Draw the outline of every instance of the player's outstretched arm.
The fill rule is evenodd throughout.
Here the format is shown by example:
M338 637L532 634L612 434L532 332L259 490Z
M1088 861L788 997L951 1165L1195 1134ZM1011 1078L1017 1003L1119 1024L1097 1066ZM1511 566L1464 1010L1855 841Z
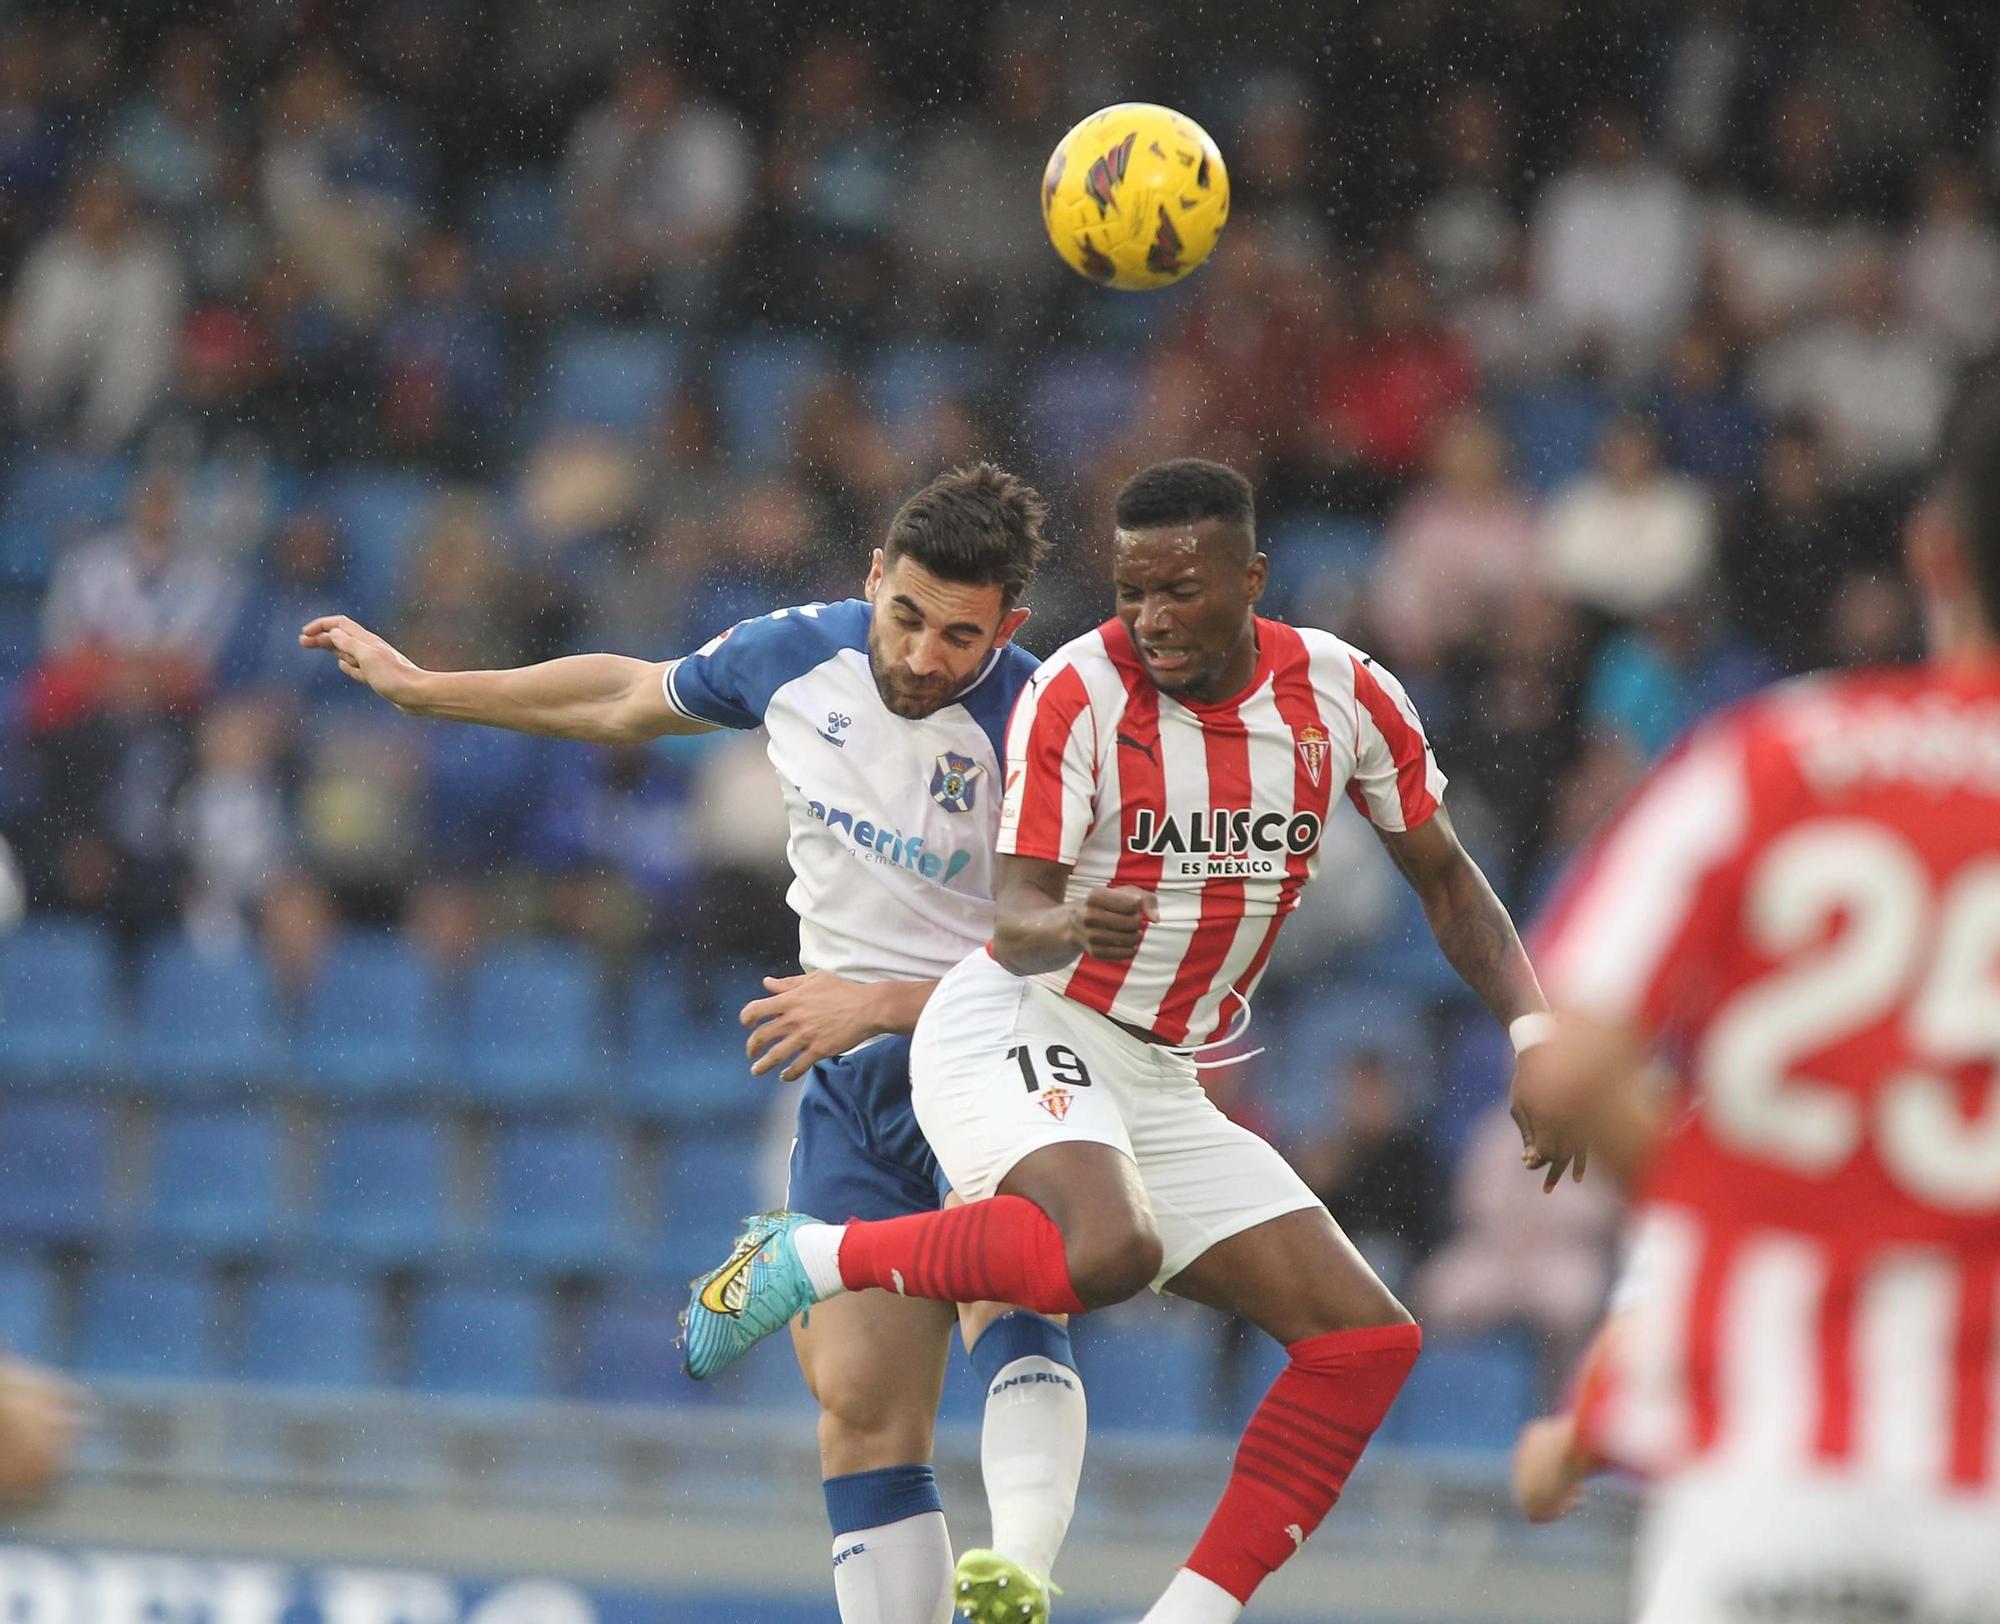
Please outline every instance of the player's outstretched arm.
M1031 975L1061 968L1085 954L1112 962L1127 962L1136 955L1146 924L1159 918L1157 900L1151 893L1129 886L1099 887L1072 902L1065 897L1072 866L1048 860L1003 855L999 858L993 955L1003 968L1016 975Z
M1523 1016L1545 1014L1549 1006L1509 914L1459 840L1445 810L1441 808L1412 830L1376 832L1401 873L1418 895L1435 940L1460 977L1502 1024L1510 1027ZM1547 1168L1545 1187L1552 1190L1572 1161L1579 1179L1583 1171L1583 1141L1563 1122L1534 1115L1519 1083L1536 1066L1538 1049L1528 1049L1518 1057L1512 1113L1523 1134L1524 1160L1530 1168Z
M408 714L604 744L636 744L669 734L710 732L710 725L679 714L667 703L662 685L666 666L623 656L598 653L571 656L520 668L484 671L437 672L419 667L385 640L345 615L313 619L300 633L301 647L332 652L344 673Z

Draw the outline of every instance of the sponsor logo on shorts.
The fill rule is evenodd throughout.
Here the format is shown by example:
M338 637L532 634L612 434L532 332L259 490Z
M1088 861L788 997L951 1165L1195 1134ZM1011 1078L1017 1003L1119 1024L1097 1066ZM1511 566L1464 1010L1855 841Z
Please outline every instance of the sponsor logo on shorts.
M1037 1103L1054 1118L1059 1122L1065 1119L1074 1096L1070 1091L1060 1086L1051 1086L1040 1093L1037 1097Z

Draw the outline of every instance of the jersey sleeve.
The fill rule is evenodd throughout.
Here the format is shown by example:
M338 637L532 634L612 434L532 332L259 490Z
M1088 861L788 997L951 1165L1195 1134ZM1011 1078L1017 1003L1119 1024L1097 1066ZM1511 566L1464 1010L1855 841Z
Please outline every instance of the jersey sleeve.
M1532 957L1552 1004L1628 1022L1655 1036L1681 1008L1696 977L1723 957L1732 909L1730 887L1753 827L1750 740L1740 724L1716 724L1698 731L1658 767L1571 870L1532 936Z
M1399 832L1419 827L1437 811L1447 781L1437 762L1412 703L1396 678L1369 658L1353 656L1357 724L1355 766L1347 791L1355 806L1380 830Z
M753 729L761 726L772 696L778 689L824 659L833 641L819 622L828 611L821 605L806 605L739 622L688 655L668 664L661 682L667 703L676 713L693 720L724 728Z
M997 843L999 853L1075 865L1089 828L1095 796L1097 747L1088 688L1074 664L1042 668L1021 693L1008 726L1005 787Z

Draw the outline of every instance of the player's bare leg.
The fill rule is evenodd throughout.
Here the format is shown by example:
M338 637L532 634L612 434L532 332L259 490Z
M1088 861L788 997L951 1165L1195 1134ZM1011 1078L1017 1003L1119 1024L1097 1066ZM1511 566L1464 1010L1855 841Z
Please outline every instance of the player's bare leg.
M1258 1584L1300 1548L1334 1504L1349 1474L1413 1364L1421 1339L1416 1325L1323 1209L1305 1209L1285 1215L1216 1244L1167 1284L1175 1294L1239 1315L1280 1340L1292 1357L1249 1422L1223 1497L1184 1568L1146 1618L1146 1624L1232 1624Z
M792 1324L792 1335L802 1372L821 1409L819 1440L828 1511L833 1530L834 1585L841 1617L848 1624L935 1624L949 1617L953 1558L931 1463L934 1427L954 1315L951 1306L874 1294L831 1300L813 1311L810 1325Z

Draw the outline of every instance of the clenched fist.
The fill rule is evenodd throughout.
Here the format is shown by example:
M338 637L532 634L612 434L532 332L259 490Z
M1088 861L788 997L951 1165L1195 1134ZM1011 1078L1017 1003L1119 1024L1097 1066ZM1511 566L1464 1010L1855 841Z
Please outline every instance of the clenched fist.
M1110 962L1126 962L1135 957L1146 926L1160 917L1157 898L1154 894L1128 885L1095 888L1074 905L1073 935L1087 955Z

